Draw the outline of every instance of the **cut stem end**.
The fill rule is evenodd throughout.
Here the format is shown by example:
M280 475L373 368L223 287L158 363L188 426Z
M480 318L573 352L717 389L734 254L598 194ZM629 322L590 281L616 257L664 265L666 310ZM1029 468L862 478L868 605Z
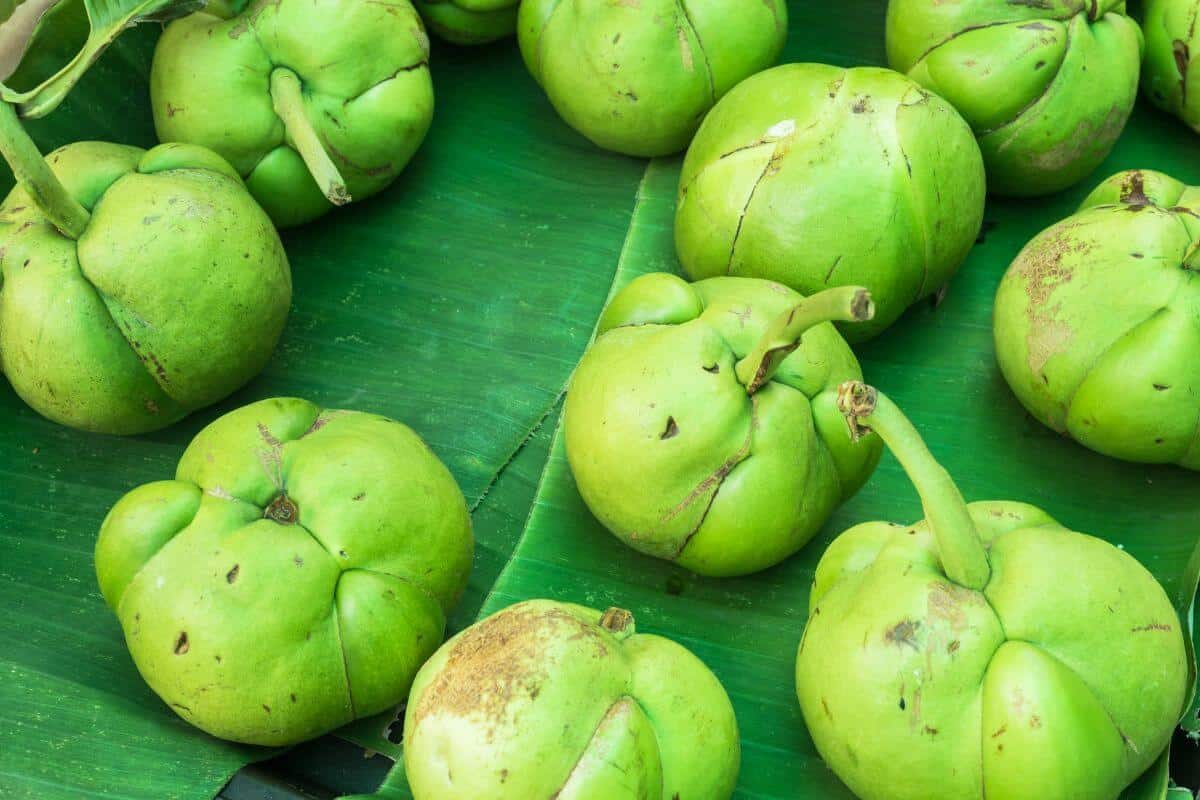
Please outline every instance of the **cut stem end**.
M871 428L861 422L861 418L868 416L875 411L878 394L875 388L858 381L843 382L838 388L837 395L837 406L847 422L852 440L856 442L872 432Z
M632 627L634 623L634 618L631 612L627 610L615 607L609 607L602 615L599 621L600 626L612 633L617 634L623 633Z
M274 110L283 123L291 144L299 154L325 197L335 206L344 206L352 201L347 185L307 115L299 76L290 69L278 68L271 73L270 84Z

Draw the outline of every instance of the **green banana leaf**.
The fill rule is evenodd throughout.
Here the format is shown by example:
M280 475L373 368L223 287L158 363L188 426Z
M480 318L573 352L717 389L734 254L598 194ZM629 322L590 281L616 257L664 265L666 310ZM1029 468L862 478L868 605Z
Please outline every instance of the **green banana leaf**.
M4 383L0 388L0 632L0 798L210 798L238 767L267 753L224 744L191 729L173 716L141 682L125 650L119 628L97 593L91 560L95 534L108 507L133 485L170 476L185 444L204 424L234 407L269 395L302 395L324 405L378 411L411 424L450 466L474 510L478 563L452 626L469 623L523 526L545 455L526 474L525 488L504 479L531 436L553 419L565 381L586 344L611 282L644 163L598 152L545 111L514 52L480 50L446 58L435 79L441 96L438 118L422 151L391 190L369 203L350 207L284 238L293 266L295 305L281 347L263 375L241 393L161 434L125 439L80 434L37 418ZM76 139L107 139L148 146L155 141L146 95L147 73L156 32L149 25L124 36L89 73L59 111L29 126L44 151Z
M23 117L41 117L54 110L122 32L144 22L164 21L188 14L203 7L205 0L32 0L25 8L29 17L25 25L7 25L6 35L0 39L0 59L15 61L15 68L4 71L4 85L0 85L0 99L15 105Z
M669 635L694 649L721 677L734 699L745 744L739 798L847 798L848 793L815 755L794 700L792 671L814 565L827 541L850 524L867 519L913 520L921 515L915 494L890 455L869 484L801 555L766 573L739 580L708 581L629 551L600 529L579 501L555 433L562 392L608 294L638 273L677 268L670 239L678 158L644 162L599 152L561 123L526 73L512 41L476 50L436 45L432 61L438 104L433 130L420 153L391 191L285 236L295 278L296 304L280 350L264 374L235 397L160 434L129 439L81 435L41 420L0 384L0 676L0 796L7 798L208 798L240 766L269 753L216 742L181 723L142 685L95 587L90 556L95 532L108 507L130 486L170 475L183 446L202 425L236 405L275 394L303 395L325 405L378 411L409 422L451 467L472 504L480 553L469 591L452 622L453 630L518 599L543 596L631 608L641 629ZM916 308L883 338L859 349L866 374L907 410L971 499L1008 498L1038 503L1068 525L1116 541L1147 565L1186 611L1196 584L1190 561L1200 530L1197 474L1111 462L1055 436L1025 416L995 369L989 329L992 294L1009 260L1034 232L1069 212L1089 186L1044 201L990 203L986 233L941 305ZM145 26L122 37L89 72L58 112L29 126L43 149L84 138L153 144L145 81L156 30ZM883 0L847 0L832 14L824 3L794 2L786 60L882 64ZM1200 183L1200 140L1167 116L1140 107L1116 152L1095 178L1125 167L1157 168ZM342 734L378 751L397 755L395 714L361 722ZM1128 793L1125 800L1165 796L1166 758ZM378 796L408 797L402 768L397 767Z

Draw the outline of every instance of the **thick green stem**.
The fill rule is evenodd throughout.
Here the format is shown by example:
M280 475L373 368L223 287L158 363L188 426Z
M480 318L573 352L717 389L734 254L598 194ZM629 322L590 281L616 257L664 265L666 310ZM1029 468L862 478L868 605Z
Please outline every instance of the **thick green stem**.
M8 103L0 102L0 151L11 168L17 180L25 189L32 200L55 227L67 237L77 239L82 235L90 220L90 213L72 197L54 174L38 149L21 124L14 107Z
M324 195L332 203L339 206L348 204L352 199L342 176L330 157L305 111L300 81L297 75L289 69L276 68L271 75L271 92L275 111L282 121L291 141Z
M861 287L848 286L829 289L810 296L777 317L769 325L757 344L735 367L736 375L749 394L753 394L770 380L784 359L799 347L803 333L818 324L835 321L865 321L874 317L874 306L868 291Z
M983 590L990 577L990 567L985 550L963 498L947 471L935 460L915 428L894 403L873 388L857 381L848 381L838 388L838 407L846 418L854 439L872 431L878 434L902 465L920 496L927 521L935 536L947 576L956 583L970 589Z

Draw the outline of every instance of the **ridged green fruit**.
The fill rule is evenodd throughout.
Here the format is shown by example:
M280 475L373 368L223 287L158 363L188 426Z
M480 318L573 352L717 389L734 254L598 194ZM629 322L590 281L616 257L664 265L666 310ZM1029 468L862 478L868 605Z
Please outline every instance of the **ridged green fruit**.
M215 736L240 742L277 746L293 744L386 709L403 700L419 668L441 643L447 614L463 591L472 562L471 526L464 499L450 473L411 429L383 417L351 411L324 411L303 400L273 398L228 413L200 432L185 452L173 480L142 485L121 499L104 520L96 546L96 570L103 597L119 618L134 663L150 687L182 718Z
M914 303L937 292L951 279L976 239L982 221L985 197L984 170L978 147L967 125L948 103L895 72L874 68L843 69L821 64L785 64L740 83L709 114L688 151L680 179L675 238L682 269L692 280L727 275L771 279L808 295L834 286L857 285L868 288L878 309L874 321L841 327L851 343L879 334Z
M874 430L896 456L919 492L927 519L910 527L875 521L858 525L835 539L818 564L796 665L796 688L808 731L826 763L862 800L1112 800L1158 759L1169 742L1188 696L1188 655L1180 620L1163 588L1135 558L1102 540L1064 528L1038 508L1015 502L965 502L945 470L934 459L911 424L888 399L859 383L845 386L839 400L857 434Z
M781 0L527 0L520 5L518 36L521 52L532 77L541 85L555 109L567 123L602 148L637 156L659 156L683 151L711 107L739 81L773 64L787 36L787 10Z
M166 427L191 412L225 398L262 370L277 343L290 309L292 287L288 260L274 227L227 162L210 151L191 145L163 145L150 150L98 142L73 143L43 160L22 132L10 105L0 107L9 137L4 145L20 181L0 207L0 366L21 398L44 417L78 429L115 434L143 433Z
M429 29L446 41L462 45L484 44L512 35L516 32L519 2L515 0L413 0L414 5L420 13Z
M254 0L248 6L244 0L212 7L169 24L158 44L151 71L151 100L159 139L204 145L227 158L280 228L309 222L336 206L368 198L392 184L423 140L432 120L434 97L428 65L429 41L418 14L408 1L366 2L359 0Z
M1200 191L1159 172L1135 170L1116 174L1102 183L1084 201L1077 213L1043 231L1019 253L998 287L994 313L994 338L1000 369L1019 400L1038 421L1103 454L1132 461L1176 464L1200 470L1200 216Z
M1126 14L1124 0L970 0L948 3L943 0L890 0L886 36L889 64L944 97L960 111L977 135L987 168L989 192L1015 196L1035 196L1061 191L1089 175L1109 153L1124 128L1136 98L1142 47L1141 30Z
M673 275L657 273L640 277L615 296L601 318L596 341L585 354L569 385L564 414L566 451L577 487L591 511L620 540L643 553L673 561L698 573L713 576L743 575L777 564L807 544L835 509L862 486L876 465L881 449L876 441L850 442L835 403L835 388L845 380L862 378L859 363L830 320L868 320L873 309L867 292L848 286L805 298L777 283L749 278L717 278L690 284Z
M1200 0L1145 0L1143 7L1142 28L1146 39L1141 80L1143 91L1155 105L1178 117L1193 129L1200 131L1200 101L1197 81L1200 76L1200 32L1197 28L1197 19L1200 14Z
M729 698L713 673L686 648L659 636L636 633L631 613L615 608L603 612L550 600L531 600L506 608L453 637L423 667L414 682L405 717L404 769L415 800L528 800L542 797L563 800L729 800L736 781L741 760L737 724Z

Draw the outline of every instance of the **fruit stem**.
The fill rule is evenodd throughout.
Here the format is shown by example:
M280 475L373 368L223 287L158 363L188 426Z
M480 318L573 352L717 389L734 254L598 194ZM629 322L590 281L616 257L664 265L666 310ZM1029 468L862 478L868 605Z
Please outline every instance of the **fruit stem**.
M803 333L818 324L835 321L865 321L874 317L874 306L869 292L863 287L847 286L824 290L805 299L774 319L751 351L735 365L736 378L746 387L747 394L753 394L769 381L785 358L799 347Z
M275 111L282 121L288 136L324 195L333 204L339 206L348 204L352 199L342 176L327 152L305 111L301 83L295 72L285 68L277 68L272 72L270 81L272 98Z
M914 426L891 400L874 388L857 381L849 381L838 386L838 407L848 422L854 440L873 430L896 456L920 495L926 519L937 541L943 566L948 577L958 585L981 591L990 579L990 567L986 553L964 499L948 473L933 457Z
M13 105L0 101L0 152L11 168L17 180L25 189L32 200L53 225L64 235L72 239L77 239L82 235L90 220L90 213L73 198L55 175L22 125Z

